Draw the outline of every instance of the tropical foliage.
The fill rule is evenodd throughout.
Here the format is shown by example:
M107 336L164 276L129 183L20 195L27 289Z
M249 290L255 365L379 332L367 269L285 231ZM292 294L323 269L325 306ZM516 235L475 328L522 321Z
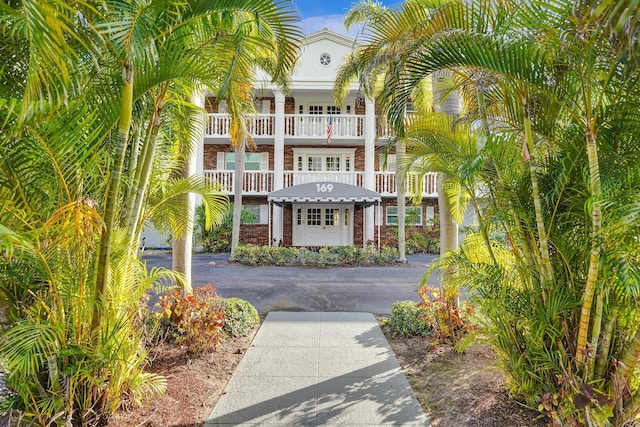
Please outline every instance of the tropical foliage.
M257 311L253 305L247 301L237 298L232 298L224 299L225 307L225 319L224 332L231 337L240 337L245 335L260 322L260 317Z
M1 402L4 410L14 410L24 422L37 425L101 425L125 398L136 401L162 393L165 379L145 373L144 320L147 303L140 303L142 295L161 275L179 283L182 276L166 271L147 270L136 251L141 230L147 220L180 236L194 220L184 213L183 193L200 192L209 222L216 222L224 211L226 199L197 176L182 177L181 172L203 114L190 100L205 88L226 93L248 72L237 73L235 66L261 65L278 78L294 63L297 32L295 11L284 3L261 0L207 2L184 0L73 1L51 0L33 2L14 0L0 4L0 54L3 66L0 70L0 287L7 326L0 339L0 358L7 370L6 383L13 393ZM269 50L269 61L251 52ZM234 117L242 117L242 108L236 108Z
M416 301L408 300L398 301L393 303L392 308L391 315L388 320L387 324L394 335L407 336L429 336L431 333L431 329L426 320L426 311Z
M216 253L221 252L229 252L231 248L231 244L230 240L233 220L233 208L229 208L224 215L220 223L214 227L207 228L205 205L200 205L196 210L196 223L197 229L196 242L200 245L204 251ZM252 211L247 209L242 209L241 214L241 224L252 224L256 222L257 218L256 214Z
M393 68L393 75L385 74L378 100L389 121L402 130L407 151L405 167L421 163L424 169L446 172L444 187L456 217L460 217L469 205L478 219L478 232L467 236L460 248L441 257L438 266L458 272L446 281L454 288L465 285L476 295L481 313L492 326L493 340L513 393L548 414L556 425L621 426L637 423L640 403L640 314L636 302L639 295L640 155L640 91L638 70L640 21L635 2L550 0L544 1L407 1L401 9L379 9L374 3L362 3L352 13L375 10L374 31L364 33L366 42L359 48L360 68ZM460 92L465 108L456 119L425 112L408 120L404 105L436 74L445 71L451 76L450 84ZM393 50L375 43L394 39Z
M386 264L395 264L398 256L396 248L383 247L379 250L371 246L363 247L349 246L323 247L315 249L290 247L275 247L248 245L243 245L238 247L236 254L230 257L230 261L246 265L262 265L273 266L296 265L331 266L347 266L373 264L381 265Z

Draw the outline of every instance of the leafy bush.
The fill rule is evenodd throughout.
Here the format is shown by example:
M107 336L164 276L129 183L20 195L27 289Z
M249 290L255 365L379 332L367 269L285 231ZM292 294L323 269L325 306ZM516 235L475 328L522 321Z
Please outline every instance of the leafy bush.
M226 334L235 337L245 336L250 330L258 324L260 320L259 315L254 306L247 301L237 298L225 298L225 321L224 330Z
M196 235L197 241L205 251L214 253L219 252L228 252L231 246L230 239L232 229L233 217L233 204L230 204L220 225L209 230L205 229L205 213L203 204L196 208L196 225L197 231ZM242 209L241 214L241 224L250 224L255 223L257 219L255 213L246 209Z
M475 310L473 306L465 303L458 305L457 300L458 294L448 295L439 289L428 286L424 286L419 291L419 295L422 301L419 304L423 312L425 322L429 327L434 337L442 343L458 344L469 333L477 329L470 321Z
M239 247L231 261L246 265L262 265L277 266L286 265L337 266L375 264L377 265L392 264L397 260L397 249L384 247L379 252L373 247L360 248L354 246L322 247L315 251L307 248L273 247L250 245L244 245Z
M177 336L176 341L185 343L191 351L195 353L213 350L224 337L225 313L225 304L223 299L218 296L211 285L194 289L192 294L185 295L179 290L161 296L159 304L162 309L163 318L168 319Z
M395 302L392 306L392 312L388 322L389 327L394 335L409 336L429 336L432 330L426 321L426 310L416 302L409 300Z

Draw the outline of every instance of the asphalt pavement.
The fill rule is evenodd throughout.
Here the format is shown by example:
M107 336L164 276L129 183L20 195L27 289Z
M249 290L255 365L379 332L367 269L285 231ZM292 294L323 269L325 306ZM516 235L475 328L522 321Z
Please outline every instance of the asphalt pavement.
M431 255L408 255L408 263L390 266L336 267L317 268L313 267L263 267L245 266L228 262L228 254L194 254L192 262L192 282L194 287L213 284L219 295L227 298L236 297L249 301L262 314L274 311L331 312L366 312L378 315L390 315L393 302L400 300L419 300L417 289L419 283L435 256ZM150 267L171 267L171 254L146 252L141 259ZM432 277L428 283L435 285L439 284L437 277Z

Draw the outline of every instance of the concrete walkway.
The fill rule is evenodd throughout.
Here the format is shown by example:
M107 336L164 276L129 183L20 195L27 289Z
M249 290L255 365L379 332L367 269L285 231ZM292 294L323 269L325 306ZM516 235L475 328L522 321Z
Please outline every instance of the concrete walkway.
M249 425L272 426L430 426L428 421L377 322L372 314L340 312L271 312L267 316L207 421L204 427Z

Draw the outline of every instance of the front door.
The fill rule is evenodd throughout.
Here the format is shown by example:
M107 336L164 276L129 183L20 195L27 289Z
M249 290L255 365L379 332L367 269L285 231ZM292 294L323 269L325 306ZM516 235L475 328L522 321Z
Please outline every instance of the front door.
M339 205L310 204L306 205L294 205L293 214L293 246L345 246L353 244L353 228L352 223L353 205Z

